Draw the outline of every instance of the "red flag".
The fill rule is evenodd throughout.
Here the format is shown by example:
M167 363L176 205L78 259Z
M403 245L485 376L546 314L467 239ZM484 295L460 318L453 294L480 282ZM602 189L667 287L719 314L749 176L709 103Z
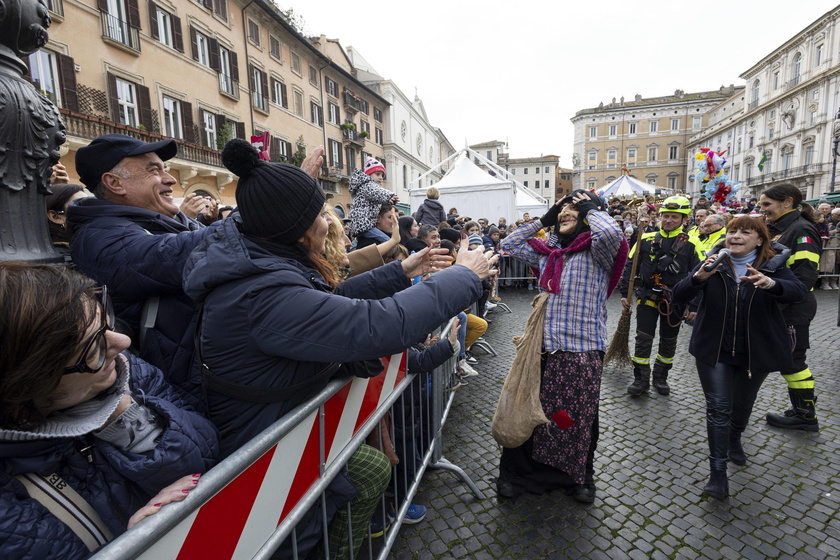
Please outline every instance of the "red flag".
M259 152L260 159L266 161L270 161L269 151L270 147L270 136L268 132L266 132L258 136L251 135L251 143Z

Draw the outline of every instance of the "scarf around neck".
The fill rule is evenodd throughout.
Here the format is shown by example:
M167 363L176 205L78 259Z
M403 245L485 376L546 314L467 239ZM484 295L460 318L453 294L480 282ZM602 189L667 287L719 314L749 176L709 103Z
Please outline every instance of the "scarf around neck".
M587 230L578 235L565 249L553 246L538 238L533 238L528 240L529 245L540 254L548 255L545 268L542 274L535 270L535 275L539 277L540 287L549 293L558 294L560 289L560 280L563 268L564 256L569 253L581 252L590 248L592 241L592 232ZM609 281L607 296L611 295L620 280L629 251L629 246L623 235Z

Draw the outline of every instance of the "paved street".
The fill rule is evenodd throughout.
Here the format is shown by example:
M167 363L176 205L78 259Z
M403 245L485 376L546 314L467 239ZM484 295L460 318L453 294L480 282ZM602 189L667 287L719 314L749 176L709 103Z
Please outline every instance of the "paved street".
M687 348L690 328L683 328L671 378L671 397L653 395L634 399L625 394L632 377L629 368L605 367L601 395L601 436L596 457L596 503L583 506L562 494L520 496L515 501L496 498L494 481L500 452L489 431L500 388L515 353L511 338L522 333L534 292L508 290L501 294L514 313L494 313L486 339L495 347L499 357L478 355L480 376L458 391L445 431L445 458L464 468L487 497L478 501L450 471L428 471L415 500L430 509L423 523L403 527L391 555L397 559L633 558L726 559L840 559L840 429L836 423L840 405L840 352L836 291L818 291L819 313L813 327L809 364L816 376L821 433L785 432L766 426L764 413L788 408L787 391L781 375L770 375L761 390L751 423L743 437L749 464L743 467L729 466L731 497L722 502L700 496L708 471L703 395ZM621 313L617 293L609 303L611 334Z

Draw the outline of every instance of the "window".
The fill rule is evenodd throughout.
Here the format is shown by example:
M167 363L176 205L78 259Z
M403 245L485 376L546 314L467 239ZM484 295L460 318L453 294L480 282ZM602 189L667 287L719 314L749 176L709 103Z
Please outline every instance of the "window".
M791 85L796 85L800 82L801 74L801 61L802 57L800 53L797 53L794 58L793 65L793 74L791 82Z
M781 72L777 71L773 73L773 88L774 90L779 88L780 82L780 73Z
M810 112L810 124L813 125L817 123L818 114L815 110Z
M341 121L340 108L335 104L329 101L328 105L329 109L329 121L333 124L339 125Z
M365 100L361 100L360 102L361 108L361 112L365 114L365 115L369 115L370 113L370 103Z
M672 191L676 190L676 186L677 178L676 176L671 176L667 177L667 188Z
M182 116L181 109L181 101L164 95L162 104L163 112L163 130L164 134L170 137L179 139L183 138Z
M218 46L219 58L219 72L220 90L225 93L232 95L238 98L238 86L236 85L239 79L238 66L236 53L224 47Z
M382 111L374 106L374 120L378 122L382 122Z
M669 149L669 160L674 160L678 159L678 146L670 146Z
M544 170L544 173L548 174L549 172L550 174L550 169L547 165Z
M772 126L768 128L768 141L772 141L774 137L774 129Z
M702 124L702 117L697 115L693 117L692 129L697 129L701 128Z
M487 150L486 153L486 159L492 161L493 157L491 156L493 155L491 150Z
M592 191L596 188L596 180L593 178L588 180L588 188L591 192Z
M649 184L654 185L656 184L656 180L657 176L655 175L648 175L646 178L646 182Z
M750 135L748 138L748 148L750 149L754 147L754 136Z
M327 93L331 96L337 98L339 97L339 89L338 85L335 81L328 77L325 78Z
M174 48L182 52L184 51L180 19L159 7L153 2L149 1L150 19L150 29L152 37L169 47Z
M680 120L678 119L671 119L671 131L677 131L679 130Z
M272 78L272 102L281 106L288 109L288 102L286 85L282 82L276 79Z
M337 141L330 139L329 142L329 154L330 166L339 168L342 167L342 155L341 144Z
M317 86L318 84L318 74L317 70L314 66L310 64L309 67L309 80L311 84Z
M658 130L658 121L652 119L649 123L649 129L650 133L656 133Z
M367 136L370 137L370 130L371 130L369 122L365 121L366 120L361 120L361 132L365 132L369 135Z
M294 109L294 113L302 118L304 116L303 97L303 93L298 90L293 91Z
M210 56L209 51L210 40L209 38L192 27L190 27L191 39L193 50L193 59L205 66L210 66Z
M595 169L595 168L597 164L597 152L594 151L590 151L588 155L588 168L591 169Z
M609 125L609 136L612 137L616 136L617 132L617 125L613 124Z
M735 152L736 154L741 152L742 150L742 139L739 138L737 142L736 152Z
M528 174L528 168L526 167L523 172L524 174Z
M528 187L528 181L526 181L528 180L524 181L524 183L523 183L525 187Z
M733 177L732 177L734 181L739 181L740 169L740 164L736 164L733 169Z
M787 152L783 154L783 168L785 171L789 170L791 166L790 166L792 159L792 151L787 151Z
M760 89L760 81L756 79L753 84L752 95L752 100L748 108L753 108L757 106L759 101Z
M204 133L203 138L207 147L216 148L217 146L217 119L215 114L202 110L202 124Z
M293 52L291 55L291 61L292 71L299 75L302 75L301 66L300 56Z
M514 175L516 174L516 168L512 168L514 169L511 169L511 174Z
M812 99L815 100L819 99L819 89L814 89L812 93Z
M538 174L539 172L539 167L535 167L535 174Z
M319 126L323 126L323 115L321 106L315 103L316 102L311 102L311 122Z
M384 143L383 130L379 128L375 128L375 139L376 143L381 145Z
M636 153L637 153L635 148L629 148L627 152L627 156L628 162L632 163L635 162L636 157Z
M544 188L549 188L549 180L545 180L544 183Z
M655 147L649 147L648 150L648 161L651 162L655 162L657 159L657 148Z
M822 62L823 58L824 46L823 44L819 44L821 45L817 45L815 55L815 66L819 66Z
M616 166L616 162L617 150L613 149L611 149L607 151L608 168L615 168Z
M272 135L270 149L270 157L272 161L287 162L289 161L292 150L292 146L290 142L286 141L279 137L273 136Z
M270 56L277 60L282 62L282 58L281 41L277 38L270 35L269 38L269 46Z
M813 164L814 156L814 147L815 146L811 145L805 148L805 165L809 165Z
M248 26L248 38L255 46L260 46L260 28L258 24L252 20L248 18L247 28Z
M250 86L252 97L253 106L261 111L268 112L268 82L266 73L255 66L251 66L251 70L249 77L251 81Z
M140 50L139 30L140 26L140 20L137 0L99 0L99 5L101 12L103 35L109 39L121 43L138 51Z
M139 124L137 97L135 88L135 84L116 78L116 92L118 104L119 123L125 125L135 127Z
M590 126L589 129L589 137L592 138L596 138L597 136L597 126Z
M629 123L629 134L636 134L636 131L637 123Z
M57 105L61 106L61 90L58 79L58 74L55 55L48 51L40 50L28 56L28 64L30 71L30 79L34 86Z

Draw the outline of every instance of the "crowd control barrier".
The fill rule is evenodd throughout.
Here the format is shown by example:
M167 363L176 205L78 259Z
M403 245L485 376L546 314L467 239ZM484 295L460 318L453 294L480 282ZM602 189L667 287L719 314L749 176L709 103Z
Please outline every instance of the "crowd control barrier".
M381 434L383 417L390 413L387 425L401 460L392 473L392 488L381 500L379 515L386 519L392 506L397 512L381 540L368 537L358 556L385 559L395 541L399 527L427 467L446 469L458 475L479 500L485 497L463 470L442 458L442 430L454 397L456 355L428 374L406 374L406 352L383 359L384 372L370 379L334 380L311 400L299 406L202 476L201 481L184 501L167 505L98 551L92 558L98 560L155 559L268 559L290 537L296 539L295 526L316 502L324 503L326 486L344 469L348 460L374 429ZM448 336L451 320L442 330L441 337Z

